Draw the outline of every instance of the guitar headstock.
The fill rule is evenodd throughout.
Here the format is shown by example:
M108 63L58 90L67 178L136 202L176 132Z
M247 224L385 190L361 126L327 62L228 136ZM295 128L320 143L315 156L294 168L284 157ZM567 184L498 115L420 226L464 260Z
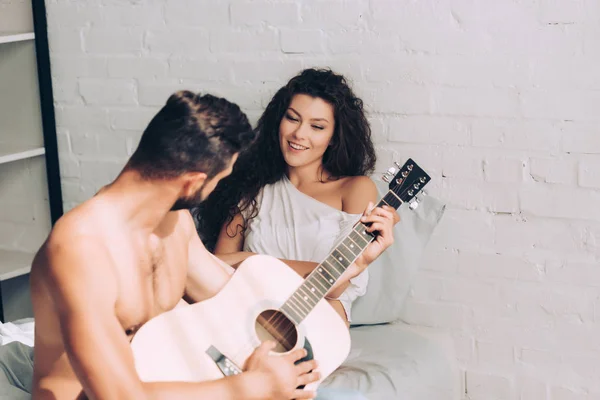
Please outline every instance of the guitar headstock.
M400 166L397 162L393 163L400 169L398 171L393 167L388 170L382 177L384 181L389 183L389 190L394 193L395 196L403 202L411 202L419 192L421 192L425 185L431 180L430 176L411 159L408 159L404 165Z

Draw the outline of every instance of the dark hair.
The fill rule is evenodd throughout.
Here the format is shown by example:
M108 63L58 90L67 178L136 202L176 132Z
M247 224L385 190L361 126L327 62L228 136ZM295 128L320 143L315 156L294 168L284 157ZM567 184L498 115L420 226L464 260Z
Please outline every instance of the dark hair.
M234 154L238 153L252 142L256 136L246 116L236 104L209 94L201 96L189 91L179 91L170 96L165 105L151 121L143 133L137 148L127 164L127 168L138 170L144 179L168 179L176 177L186 172L194 171L206 173L209 179L213 177L226 167Z
M286 171L286 163L280 150L279 137L279 125L294 96L298 94L303 94L322 99L331 104L334 110L335 125L331 143L323 157L323 166L332 180L346 176L368 175L372 171L377 160L371 138L371 130L363 109L363 102L355 95L344 77L327 69L306 69L292 79L283 87L277 91L257 123L257 139L248 150L241 153L230 176L222 180L214 191L193 213L196 219L198 232L207 247L212 251L222 226L229 223L237 213L243 211L248 220L255 217L258 211L255 199L264 186L282 179Z

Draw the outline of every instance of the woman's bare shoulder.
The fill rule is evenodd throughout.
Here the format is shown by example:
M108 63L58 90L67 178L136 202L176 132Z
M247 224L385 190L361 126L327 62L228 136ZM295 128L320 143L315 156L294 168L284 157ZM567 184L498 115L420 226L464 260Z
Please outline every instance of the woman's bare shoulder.
M353 214L357 214L362 213L370 202L376 203L378 194L377 193L377 188L374 182L368 176L354 176L345 178L341 188L342 196L342 211Z

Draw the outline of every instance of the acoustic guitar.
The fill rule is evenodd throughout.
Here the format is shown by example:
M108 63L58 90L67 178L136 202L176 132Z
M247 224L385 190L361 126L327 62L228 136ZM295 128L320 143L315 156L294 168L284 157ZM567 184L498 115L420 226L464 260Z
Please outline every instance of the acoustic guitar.
M142 381L178 381L197 382L217 379L240 373L248 357L264 340L272 340L279 344L274 351L282 354L304 346L308 354L304 360L315 358L319 363L320 381L307 385L306 389L313 390L345 360L350 350L350 334L344 322L324 298L327 292L375 237L376 233L369 233L359 221L351 231L312 272L304 279L278 259L265 255L251 256L242 263L222 290L213 298L185 307L179 307L155 317L142 326L131 341L136 369ZM413 160L409 159L402 167L396 162L398 169L390 168L383 178L389 185L389 190L377 206L388 205L396 209L405 202L415 205L418 200L416 196L431 179Z

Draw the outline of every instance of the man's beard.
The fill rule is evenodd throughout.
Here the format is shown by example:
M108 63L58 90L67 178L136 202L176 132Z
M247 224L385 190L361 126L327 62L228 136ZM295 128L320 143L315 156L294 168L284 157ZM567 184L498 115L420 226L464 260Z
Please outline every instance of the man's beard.
M205 181L200 188L193 196L184 198L179 198L172 206L170 211L176 211L184 209L191 209L201 204L205 199L202 193L205 186L207 182Z

